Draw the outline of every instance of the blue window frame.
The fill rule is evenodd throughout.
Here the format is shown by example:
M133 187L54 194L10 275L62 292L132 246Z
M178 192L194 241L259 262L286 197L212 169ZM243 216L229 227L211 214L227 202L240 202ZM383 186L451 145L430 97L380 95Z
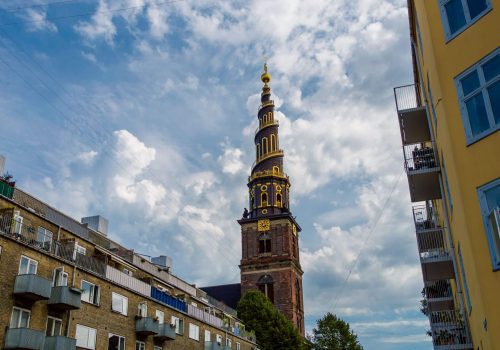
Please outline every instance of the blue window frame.
M445 34L446 40L450 40L462 32L488 12L492 7L491 0L438 0L442 20Z
M500 129L500 47L470 68L458 76L455 80L467 142L468 145Z
M472 309L472 306L469 291L466 275L460 246L459 244L458 249L458 254L462 281L465 293L468 311L470 315L470 313Z
M497 179L477 189L481 211L491 258L493 270L500 270L500 193L500 178Z

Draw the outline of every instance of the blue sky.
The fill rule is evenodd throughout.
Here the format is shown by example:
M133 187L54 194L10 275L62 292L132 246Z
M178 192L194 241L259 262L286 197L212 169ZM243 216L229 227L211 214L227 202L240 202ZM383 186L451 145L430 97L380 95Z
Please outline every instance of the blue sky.
M306 326L311 331L317 318L330 311L349 321L366 349L418 350L431 349L427 319L418 311L422 281L411 215L411 208L401 154L399 131L391 88L412 82L406 0L215 1L107 0L55 1L49 6L37 6L51 1L5 0L0 4L0 124L3 128L0 151L7 159L6 168L16 179L18 185L74 217L101 214L110 220L110 236L139 253L151 255L167 254L174 258L174 272L199 286L239 281L238 263L241 256L239 218L247 202L246 184L254 154L252 145L258 107L263 56L268 57L274 99L277 103L281 145L285 152L285 167L292 180L292 211L303 228L300 244L304 279Z

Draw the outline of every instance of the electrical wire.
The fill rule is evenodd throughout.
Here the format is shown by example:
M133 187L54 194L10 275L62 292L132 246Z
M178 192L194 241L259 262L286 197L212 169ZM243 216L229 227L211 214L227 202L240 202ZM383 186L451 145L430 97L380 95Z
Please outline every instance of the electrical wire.
M23 6L7 8L0 8L0 10L7 12L16 12L32 8L39 8L48 7L54 5L58 5L71 3L75 4L76 3L81 2L81 0L63 0L59 1L56 1L48 3L38 4Z

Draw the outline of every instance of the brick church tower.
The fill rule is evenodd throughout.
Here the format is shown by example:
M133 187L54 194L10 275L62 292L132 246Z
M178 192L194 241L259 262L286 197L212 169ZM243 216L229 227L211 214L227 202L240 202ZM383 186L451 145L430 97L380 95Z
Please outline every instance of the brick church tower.
M274 115L274 102L271 98L271 90L268 84L272 78L267 71L267 65L264 65L264 72L260 78L264 84L261 95L261 105L258 112L259 126L255 133L256 160L252 167L251 174L248 179L249 197L249 210L246 209L242 219L237 221L241 225L242 239L242 257L240 266L241 274L241 290L242 296L247 290L257 289L266 295L276 307L299 329L300 333L304 336L304 313L303 309L302 276L303 272L300 265L299 252L299 233L301 229L291 214L289 205L290 185L289 177L285 174L283 165L284 153L279 147L278 124Z

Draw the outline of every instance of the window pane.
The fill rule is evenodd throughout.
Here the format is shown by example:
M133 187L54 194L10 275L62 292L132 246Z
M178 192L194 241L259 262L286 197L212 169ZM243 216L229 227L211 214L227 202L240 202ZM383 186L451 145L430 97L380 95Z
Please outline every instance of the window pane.
M484 75L487 82L500 75L500 54L497 54L497 55L482 66Z
M19 325L20 328L27 328L29 323L29 321L30 313L26 311L21 311L20 314L21 317Z
M19 270L19 274L24 274L28 273L28 266L29 262L27 258L23 257L21 257Z
M81 287L82 289L81 300L87 301L88 302L92 302L91 297L91 287L92 287L88 282L82 281Z
M494 117L495 123L496 124L500 124L500 81L497 81L495 84L491 85L488 89L488 93Z
M463 27L466 23L465 14L462 5L461 0L452 0L445 4L445 9L450 29L450 33L453 34Z
M487 8L487 4L486 0L467 0L468 8L469 6L469 12L472 20L476 17Z
M478 75L476 70L474 70L474 71L466 76L460 80L460 84L461 83L464 96L466 96L480 86L480 83Z
M20 310L18 309L13 309L11 319L10 327L13 328L17 328L19 323L20 314Z
M113 294L112 297L112 308L114 311L123 312L123 305L122 298L115 294Z
M470 123L472 134L474 136L489 128L489 124L486 110L482 93L478 93L466 102L467 111Z
M61 330L62 322L59 320L54 320L54 324L53 335L55 335L59 336L61 334Z
M28 274L36 274L37 267L37 263L34 261L31 260L29 261Z
M492 188L491 188L484 192L486 199L486 200L488 207L488 212L489 212L495 208L500 207L500 186L496 186Z
M52 318L48 318L47 322L46 335L47 336L53 336L52 331L54 323L54 319Z
M88 339L89 337L89 333L88 328L78 325L77 324L75 337L77 341L76 344L77 347L81 347L88 348L89 343Z

